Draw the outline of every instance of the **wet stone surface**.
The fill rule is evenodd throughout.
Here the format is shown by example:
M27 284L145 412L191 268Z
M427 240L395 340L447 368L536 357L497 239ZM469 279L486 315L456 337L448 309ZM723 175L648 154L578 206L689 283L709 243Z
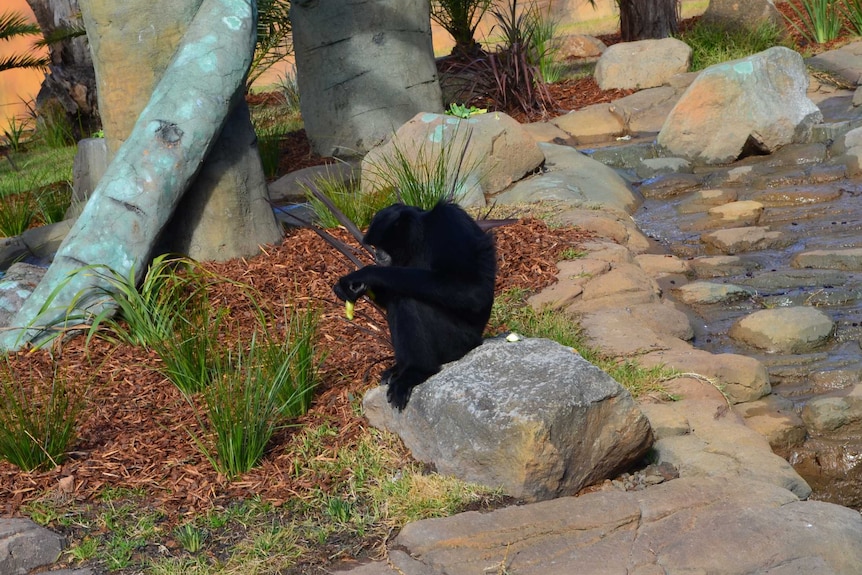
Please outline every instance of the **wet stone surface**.
M709 303L686 303L686 308L694 326L694 346L715 353L736 353L760 359L768 368L774 393L789 398L799 413L811 398L848 389L862 379L862 269L852 264L829 264L830 258L812 251L854 250L862 247L862 178L845 178L843 166L829 158L825 147L818 145L791 146L770 157L750 158L735 164L689 174L666 176L643 182L639 187L646 200L634 217L639 227L667 251L689 261L693 270L689 276L667 276L658 281L667 295L680 302L680 287L698 280L747 288L752 295ZM811 432L803 445L783 453L815 490L814 497L860 509L862 500L862 425L850 425L816 437ZM826 343L805 353L768 353L735 341L727 334L733 323L759 310L802 305L814 306L829 315L836 329ZM715 207L734 201L754 201L764 206L755 221L717 218ZM773 241L759 243L746 238L717 242L703 236L720 232L731 238L762 228Z

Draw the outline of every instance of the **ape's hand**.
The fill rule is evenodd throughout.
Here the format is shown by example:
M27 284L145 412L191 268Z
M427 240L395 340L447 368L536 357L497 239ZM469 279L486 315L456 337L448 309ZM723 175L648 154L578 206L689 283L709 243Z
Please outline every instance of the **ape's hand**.
M354 277L356 272L342 277L333 287L334 292L339 299L346 301L354 302L368 292L368 286L358 278Z

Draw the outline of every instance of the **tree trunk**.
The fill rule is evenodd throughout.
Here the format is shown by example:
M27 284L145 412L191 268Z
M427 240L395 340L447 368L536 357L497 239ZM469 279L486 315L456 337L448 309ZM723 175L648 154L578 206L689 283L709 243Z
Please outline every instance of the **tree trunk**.
M42 116L49 116L55 107L64 111L77 137L85 136L99 125L95 74L86 36L80 36L53 43L49 47L51 63L36 100L36 109ZM65 28L82 26L78 0L27 0L45 37Z
M364 2L344 0L292 0L291 19L302 114L306 132L314 150L324 156L350 156L361 155L386 140L404 123L420 112L442 113L443 107L432 46L429 0L375 0Z
M220 260L257 255L260 245L280 242L281 232L267 200L266 182L257 147L257 142L245 101L240 96L222 131L192 184L183 196L174 216L161 233L155 251L181 253L198 260ZM196 17L203 0L81 0L98 80L100 107L110 159L129 138L136 120L150 98L154 88L171 62L192 19ZM177 102L177 106L194 108L211 104L186 98Z
M618 0L620 12L620 28L622 41L633 41L647 39L659 39L668 37L678 33L679 29L679 0Z
M124 144L119 148L96 189L58 251L44 278L10 322L16 329L0 333L0 350L16 350L43 335L44 326L63 321L69 312L89 305L93 314L111 306L91 290L108 288L107 282L97 274L85 272L86 266L106 266L126 278L133 272L138 281L145 271L156 242L187 188L195 178L236 104L244 96L244 80L251 62L256 36L254 0L202 0L169 65L165 68ZM152 21L162 18L164 11L150 8ZM137 44L136 35L128 38L127 44ZM164 0L162 9L176 0Z

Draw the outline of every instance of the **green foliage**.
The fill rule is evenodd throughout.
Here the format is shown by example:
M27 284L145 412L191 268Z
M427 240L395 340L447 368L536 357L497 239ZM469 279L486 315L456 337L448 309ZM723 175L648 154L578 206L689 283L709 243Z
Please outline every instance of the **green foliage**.
M22 14L9 11L0 14L0 41L9 40L24 36L41 36L41 30L37 25L30 23ZM48 65L49 61L47 57L40 57L27 54L13 54L0 57L0 72L12 69L43 69Z
M258 138L258 149L262 164L264 174L267 179L273 179L278 173L279 163L281 155L281 149L282 131L277 127L255 128Z
M17 154L22 150L23 144L23 138L30 128L29 118L26 117L20 118L14 116L6 119L7 128L4 130L3 135L7 146L9 146L10 151Z
M537 23L542 22L542 17L535 14L538 10L534 2L524 10L518 10L518 0L504 0L490 12L496 21L496 26L502 35L502 44L497 50L476 63L485 69L479 72L490 76L492 88L488 94L498 108L504 111L518 109L528 113L545 112L553 107L553 100L537 64L541 59L541 54L535 53L536 46L541 44L536 27ZM550 56L550 47L546 47Z
M862 0L844 0L842 12L847 21L857 35L862 37Z
M185 550L190 553L196 553L202 549L204 540L206 539L206 531L197 527L192 523L186 523L174 529L174 534L177 540L183 548Z
M547 13L543 14L534 2L527 10L527 19L526 26L531 30L530 35L531 45L529 46L528 59L529 63L537 67L543 82L547 84L558 82L562 77L564 66L556 60L559 49L559 42L557 38L558 23L550 14L551 3L549 2L547 8Z
M426 140L419 144L412 153L398 145L393 146L391 153L381 156L379 160L371 163L370 170L374 180L373 188L380 194L390 189L401 203L427 210L432 208L440 201L458 201L466 195L472 187L479 184L475 165L465 165L466 155L470 140L469 124L459 123L455 130L443 130L438 142Z
M312 193L312 188L316 189L332 201L336 208L340 211L351 221L361 228L366 228L377 211L393 203L397 199L391 189L364 194L360 191L359 182L356 178L343 179L337 175L327 172L315 177L311 184L301 183L306 192L306 197L314 213L316 221L322 228L335 228L339 226L338 220L325 204Z
M25 471L54 467L63 461L68 447L74 442L77 419L83 400L74 397L73 391L67 383L66 375L58 372L56 367L50 376L17 373L7 357L0 364L0 457Z
M280 84L282 93L284 96L286 105L289 112L298 115L300 114L300 94L297 80L295 75L289 74L281 78Z
M842 6L845 5L845 0L798 0L802 8L797 7L796 2L788 2L788 4L801 21L801 26L791 19L787 18L788 23L808 40L814 43L821 44L836 39L840 34L844 24L842 13Z
M487 113L487 109L482 108L478 108L472 104L469 108L466 105L462 104L451 103L445 113L458 118L465 119L475 115Z
M72 183L67 181L54 184L38 190L35 200L38 215L43 223L48 224L56 223L62 221L65 217L66 212L70 206L72 195Z
M196 307L205 294L207 273L194 261L164 254L156 257L150 265L140 284L135 281L136 271L133 265L125 276L105 265L88 266L77 270L75 274L86 274L98 276L100 286L76 294L67 311L65 319L90 323L89 338L97 334L110 341L118 341L146 348L154 348L174 335L175 323L189 321L185 314L197 311Z
M40 114L36 114L35 110L31 110L31 114L35 118L36 124L36 138L48 148L59 149L75 144L76 140L72 126L64 109L60 105L45 107Z
M32 192L28 190L20 193L0 196L0 237L12 237L17 236L24 232L30 225L35 215L35 211Z
M257 7L258 13L256 47L246 82L247 90L264 73L274 65L282 61L292 53L291 32L291 25L289 16L290 0L257 0Z
M718 63L741 58L757 53L777 45L784 45L791 46L782 29L770 23L764 23L753 29L745 27L730 28L701 21L678 37L692 48L691 71L698 71Z
M296 379L296 373L305 372L294 367L298 347L292 345L292 338L282 339L270 336L264 332L255 332L247 348L243 342L236 344L221 358L211 358L214 370L213 380L203 393L210 427L216 437L214 454L201 437L194 436L195 442L215 468L231 479L250 470L260 461L270 439L285 417L294 417L306 411L315 381L313 376L303 381ZM317 322L309 321L306 325L313 329Z
M492 4L494 0L431 0L431 19L438 24L450 34L455 41L454 53L460 53L474 55L481 51L475 39L475 32L482 17Z

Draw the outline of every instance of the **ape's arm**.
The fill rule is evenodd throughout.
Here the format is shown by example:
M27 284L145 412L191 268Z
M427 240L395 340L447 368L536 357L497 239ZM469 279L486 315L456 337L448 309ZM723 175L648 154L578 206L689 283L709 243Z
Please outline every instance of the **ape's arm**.
M388 298L395 297L408 298L448 309L461 309L469 311L475 311L487 304L482 296L486 291L483 285L477 290L477 281L472 277L465 281L459 274L448 274L420 268L398 267L367 266L341 278L334 288L336 294L341 300L354 301L369 291L375 295L381 304L385 305Z

